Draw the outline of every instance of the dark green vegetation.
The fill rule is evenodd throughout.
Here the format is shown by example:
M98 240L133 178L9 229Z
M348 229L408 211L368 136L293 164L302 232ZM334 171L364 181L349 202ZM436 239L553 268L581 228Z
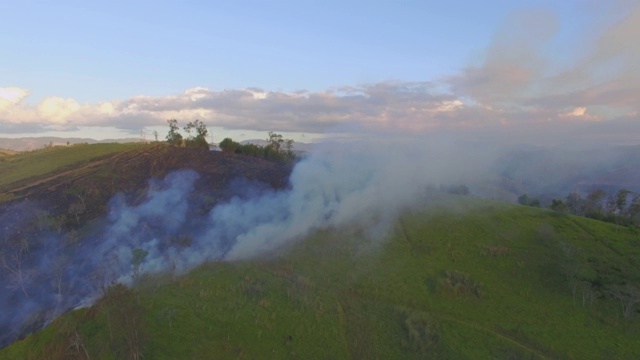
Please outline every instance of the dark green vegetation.
M223 152L232 153L255 157L261 158L272 161L280 161L290 163L295 160L296 156L293 150L293 145L294 141L291 139L284 139L282 135L274 132L269 132L268 135L267 144L263 146L250 143L244 145L234 141L230 138L226 138L220 142L219 147Z
M549 203L547 207L560 213L577 215L620 225L640 227L640 194L624 188L623 188L609 194L604 189L597 189L590 192L584 197L577 192L573 192L566 196L565 200L559 199L554 199ZM536 198L523 193L518 199L518 203L522 205L540 207L540 201Z
M60 318L43 331L0 351L2 359L125 359L295 358L304 359L329 358L375 359L410 358L529 359L548 358L597 359L636 359L640 357L640 328L636 304L640 301L640 235L636 230L580 217L559 214L548 210L476 200L466 197L450 196L446 204L402 216L385 240L367 240L357 231L322 231L302 240L276 256L235 263L219 262L206 264L182 277L143 275L134 290L115 285L93 307L75 311Z
M175 119L171 119L167 121L169 127L169 131L166 137L166 139L169 144L189 147L196 147L209 149L209 145L206 138L208 134L208 131L205 124L199 120L196 120L192 122L188 122L183 129L187 134L187 138L183 138L179 131L178 121ZM156 142L157 140L157 132L156 135Z

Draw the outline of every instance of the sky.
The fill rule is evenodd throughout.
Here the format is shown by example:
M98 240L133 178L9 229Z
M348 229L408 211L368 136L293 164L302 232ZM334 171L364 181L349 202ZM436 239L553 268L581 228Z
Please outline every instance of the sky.
M156 129L162 139L168 130L166 120L174 118L182 124L198 119L208 125L214 143L230 135L235 140L265 137L272 130L303 142L355 133L361 127L382 132L425 132L464 133L494 141L553 143L577 141L593 143L640 143L640 5L640 1L569 0L557 1L426 1L121 1L108 2L4 0L0 4L0 137L53 136L96 138L151 137Z

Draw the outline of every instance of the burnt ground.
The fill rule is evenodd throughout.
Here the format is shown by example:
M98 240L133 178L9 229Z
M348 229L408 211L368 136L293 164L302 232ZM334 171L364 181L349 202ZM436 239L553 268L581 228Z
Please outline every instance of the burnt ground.
M109 200L117 193L124 194L128 203L135 204L143 199L151 179L160 179L174 171L190 169L196 171L200 176L196 182L193 197L199 200L200 211L206 212L217 203L228 199L242 190L243 184L257 185L263 188L282 189L287 187L291 166L258 158L194 148L184 148L159 144L143 149L131 150L94 159L90 163L56 173L44 178L10 190L20 200L8 202L0 205L0 212L13 206L18 201L38 204L38 208L44 208L49 216L56 216L62 221L65 228L74 227L89 220L105 215L108 210Z
M11 313L0 312L0 348L32 332L39 330L61 310L72 308L95 288L107 286L111 280L104 269L88 259L102 238L96 231L103 229L109 211L111 198L120 193L130 207L146 201L149 190L164 186L161 180L171 172L190 169L199 174L192 192L188 193L188 216L198 219L205 215L216 205L236 195L246 196L248 191L279 190L287 187L291 166L257 158L193 148L183 148L160 144L93 159L88 163L66 168L31 181L24 181L9 191L15 200L0 203L0 296L0 308L15 310ZM158 224L143 223L139 231L152 232L163 227ZM186 237L170 237L167 241L178 241L180 246L187 246ZM64 298L52 296L64 293Z

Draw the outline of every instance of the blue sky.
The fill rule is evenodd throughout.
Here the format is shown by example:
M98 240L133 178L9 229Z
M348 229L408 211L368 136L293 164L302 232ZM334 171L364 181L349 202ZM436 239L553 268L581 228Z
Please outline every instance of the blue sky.
M349 121L425 130L441 126L444 109L454 127L502 126L526 119L525 125L533 123L536 113L540 121L572 115L599 121L638 115L630 100L602 102L595 93L626 91L621 97L632 97L638 83L622 84L618 81L638 65L637 51L623 50L633 45L631 39L638 36L638 1L551 1L172 1L89 2L85 1L4 1L0 5L0 137L61 132L72 135L93 134L89 129L120 129L112 134L138 133L163 125L169 115L185 122L198 118L220 131L263 131L269 128L280 132L319 134ZM557 78L568 78L564 91L558 92ZM411 116L401 110L415 109ZM583 91L582 99L572 99Z

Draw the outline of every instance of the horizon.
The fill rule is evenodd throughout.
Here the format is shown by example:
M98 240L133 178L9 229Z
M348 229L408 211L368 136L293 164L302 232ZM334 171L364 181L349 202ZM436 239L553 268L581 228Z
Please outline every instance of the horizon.
M495 0L479 4L462 1L455 4L410 1L390 4L298 2L176 5L167 2L130 4L118 3L107 6L67 1L53 5L9 1L0 6L0 42L6 53L0 71L0 138L55 136L96 139L153 138L154 129L164 138L167 119L175 118L182 124L198 119L206 124L215 143L228 136L239 141L262 137L271 130L299 142L352 134L353 130L475 136L499 143L524 143L637 144L640 131L640 74L640 49L633 44L640 35L640 1L578 2L525 1L514 4Z

